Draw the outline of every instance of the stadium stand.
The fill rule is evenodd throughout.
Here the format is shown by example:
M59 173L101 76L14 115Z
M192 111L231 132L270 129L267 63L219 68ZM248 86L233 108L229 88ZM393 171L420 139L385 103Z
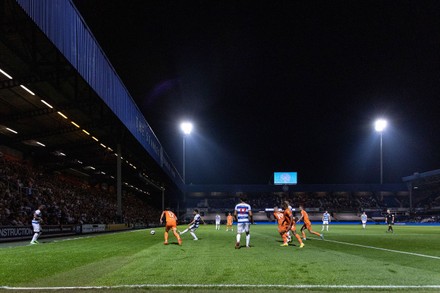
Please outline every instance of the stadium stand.
M53 225L70 224L108 224L117 222L116 215L117 204L114 187L91 186L85 181L81 181L77 178L64 174L48 174L44 169L35 167L25 162L3 159L0 163L0 224L4 226L18 226L29 225L34 210L41 204L46 205L45 216L45 224ZM160 209L150 205L145 197L139 197L127 189L123 196L123 223L130 225L145 226L157 223L160 215Z

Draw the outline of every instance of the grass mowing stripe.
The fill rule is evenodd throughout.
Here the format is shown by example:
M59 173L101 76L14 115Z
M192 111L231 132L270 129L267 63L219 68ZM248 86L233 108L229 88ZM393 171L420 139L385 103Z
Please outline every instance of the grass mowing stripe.
M333 240L324 240L327 242L332 242L340 244L344 244L347 245L360 247L365 248L380 250L384 251L397 253L410 255L428 258L436 259L440 260L440 257L415 253L402 251L389 249L371 246L364 245L352 243L345 242Z

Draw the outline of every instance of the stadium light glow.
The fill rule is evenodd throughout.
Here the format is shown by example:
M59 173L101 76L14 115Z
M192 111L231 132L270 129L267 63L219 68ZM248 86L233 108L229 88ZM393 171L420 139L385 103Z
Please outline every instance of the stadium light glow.
M9 131L10 132L15 133L13 134L18 134L18 132L10 128L6 127L5 129Z
M26 87L22 85L19 86L24 89L26 91L32 95L35 95L35 93L31 91L31 90Z
M90 135L90 133L84 129L82 129L82 133L83 132L88 135Z
M192 132L193 128L193 124L190 122L182 122L180 125L181 130L182 130L185 135L188 135Z
M104 148L107 148L106 145L105 145L102 143L99 144Z
M49 103L42 99L41 100L42 104L43 103L50 108L53 109L53 106L49 104Z
M379 119L375 121L375 130L378 132L383 132L387 126L387 121L384 119Z
M45 147L45 144L42 143L38 141L36 141L37 144L43 147Z
M78 128L80 128L80 126L76 123L73 121L71 121L71 125L72 124Z
M11 76L1 69L0 68L0 73L1 73L8 78L12 80L13 78Z
M68 119L68 117L61 112L59 110L57 113L62 117L65 119Z
M99 141L96 137L92 136L92 139L98 142Z

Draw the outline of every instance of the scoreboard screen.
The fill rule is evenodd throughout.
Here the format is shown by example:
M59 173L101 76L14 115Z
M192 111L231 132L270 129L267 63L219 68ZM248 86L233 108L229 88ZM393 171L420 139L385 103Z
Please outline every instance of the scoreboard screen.
M274 172L274 184L277 185L292 185L297 184L297 172Z

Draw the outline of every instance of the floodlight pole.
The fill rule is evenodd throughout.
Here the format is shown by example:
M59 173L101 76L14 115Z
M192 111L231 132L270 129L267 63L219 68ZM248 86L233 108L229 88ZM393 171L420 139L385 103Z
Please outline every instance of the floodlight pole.
M190 122L189 122L185 121L187 122L182 122L180 125L180 127L183 133L183 166L182 177L184 185L186 185L186 175L185 156L186 152L185 151L186 140L186 136L190 134L193 128L193 124Z
M119 219L118 219L121 223L122 221L122 177L121 158L121 144L117 144L117 158L116 162L117 166L117 173L116 177L117 185L117 215Z
M379 131L380 139L380 184L383 184L383 132L385 129L387 125L387 121L383 119L379 119L375 121L375 129L378 133Z
M383 139L382 130L380 133L380 184L383 184Z
M186 134L184 134L183 137L183 152L182 156L183 160L183 166L182 177L184 185L186 184L186 159L185 161L186 153L185 149L186 141Z

